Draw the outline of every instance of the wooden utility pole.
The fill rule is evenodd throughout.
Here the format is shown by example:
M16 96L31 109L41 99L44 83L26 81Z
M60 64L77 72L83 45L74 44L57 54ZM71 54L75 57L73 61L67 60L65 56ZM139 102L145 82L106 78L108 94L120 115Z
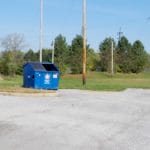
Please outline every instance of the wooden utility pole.
M114 48L113 39L111 42L111 74L113 77L114 73L114 59L113 56L114 58L113 54L114 56L113 52Z
M40 0L40 62L42 62L42 54L43 40L43 0Z
M83 64L82 79L83 85L87 84L86 83L86 0L83 0Z

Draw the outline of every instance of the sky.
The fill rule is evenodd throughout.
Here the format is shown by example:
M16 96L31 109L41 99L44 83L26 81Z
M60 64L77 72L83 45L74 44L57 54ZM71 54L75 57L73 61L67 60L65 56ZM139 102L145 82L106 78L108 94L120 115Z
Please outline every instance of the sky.
M117 42L118 38L117 32L118 33L121 27L124 36L126 36L131 43L137 40L141 40L144 45L145 49L150 53L150 19L147 18L150 17L150 0L87 0L87 41L89 45L97 51L100 43L107 37L113 37ZM0 39L2 39L9 34L16 33L23 34L26 42L26 46L25 51L31 48L36 51L39 49L40 25L40 0L0 0ZM51 46L51 42L55 39L57 35L61 34L66 37L68 44L70 44L72 40L77 34L81 34L82 30L82 0L44 0L44 24L43 28L44 36L43 40L44 40L43 48L48 48Z

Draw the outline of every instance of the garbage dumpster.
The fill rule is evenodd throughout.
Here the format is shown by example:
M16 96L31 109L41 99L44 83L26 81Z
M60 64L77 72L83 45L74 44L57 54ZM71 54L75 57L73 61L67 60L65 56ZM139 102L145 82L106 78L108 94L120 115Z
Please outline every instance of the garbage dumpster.
M44 89L53 90L57 90L59 86L59 71L55 65L51 63L45 62L39 63L41 62L29 62L25 64L24 63L23 70L23 87L27 88Z

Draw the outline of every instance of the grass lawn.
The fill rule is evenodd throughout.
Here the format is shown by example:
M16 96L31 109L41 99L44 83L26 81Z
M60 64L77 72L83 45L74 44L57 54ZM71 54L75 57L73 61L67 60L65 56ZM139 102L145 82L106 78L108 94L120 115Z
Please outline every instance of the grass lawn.
M107 74L108 73L94 72L90 72L88 73L87 74L87 82L85 86L82 85L82 75L66 75L61 77L60 80L60 89L83 89L87 90L106 91L118 91L123 90L127 88L139 88L150 89L150 73L130 74L117 74L112 77ZM39 90L27 89L22 88L22 77L20 76L18 76L14 78L9 77L5 77L2 79L0 79L0 91L12 91L35 92L39 92Z

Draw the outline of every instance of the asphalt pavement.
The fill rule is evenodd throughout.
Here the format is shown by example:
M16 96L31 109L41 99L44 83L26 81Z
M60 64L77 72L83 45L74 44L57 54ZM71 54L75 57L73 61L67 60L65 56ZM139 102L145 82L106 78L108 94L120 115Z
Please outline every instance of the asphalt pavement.
M30 95L26 96L22 95L18 95L14 96L10 95L0 95L0 150L150 150L150 90L136 89L129 89L121 92L98 92L75 90L59 90L55 96L36 96Z

